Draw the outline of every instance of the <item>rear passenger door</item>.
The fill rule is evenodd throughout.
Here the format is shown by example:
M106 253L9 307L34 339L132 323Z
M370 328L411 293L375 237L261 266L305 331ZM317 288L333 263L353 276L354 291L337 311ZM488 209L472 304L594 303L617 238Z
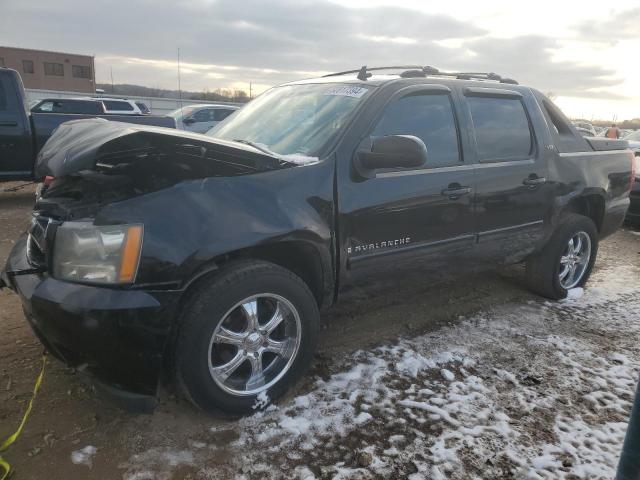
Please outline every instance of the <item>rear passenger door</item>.
M533 250L543 235L543 229L553 202L552 186L547 182L547 162L550 151L546 148L540 135L536 137L532 122L540 117L539 109L532 96L523 96L519 91L495 88L468 87L463 90L463 97L467 107L472 135L471 141L475 146L477 185L475 200L475 216L478 233L478 254L493 260L513 262L520 260Z

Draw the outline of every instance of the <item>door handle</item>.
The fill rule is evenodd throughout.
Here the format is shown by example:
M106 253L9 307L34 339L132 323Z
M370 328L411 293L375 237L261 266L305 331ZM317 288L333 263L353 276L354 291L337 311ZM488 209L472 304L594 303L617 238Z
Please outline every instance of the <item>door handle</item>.
M528 177L524 179L522 183L525 185L532 187L546 183L546 178L544 177L539 177L535 176L537 177Z
M0 126L14 127L18 125L17 121L0 121Z
M471 187L466 186L462 186L458 184L450 184L447 188L441 191L441 195L449 197L449 199L454 200L459 198L464 195L470 194L472 190Z

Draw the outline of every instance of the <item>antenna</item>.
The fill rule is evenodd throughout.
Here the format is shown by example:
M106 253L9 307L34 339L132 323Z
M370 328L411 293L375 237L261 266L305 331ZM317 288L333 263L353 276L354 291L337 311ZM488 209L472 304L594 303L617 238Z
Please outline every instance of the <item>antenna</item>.
M181 84L180 63L180 49L178 46L177 53L177 59L178 79L179 100L180 105L181 115L182 117L182 112L183 104L182 99Z

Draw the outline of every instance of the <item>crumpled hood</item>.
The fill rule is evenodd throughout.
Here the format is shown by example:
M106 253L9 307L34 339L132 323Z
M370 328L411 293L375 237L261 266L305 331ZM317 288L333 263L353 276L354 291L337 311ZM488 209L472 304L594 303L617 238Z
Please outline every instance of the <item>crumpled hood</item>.
M60 177L87 170L108 170L118 167L125 167L141 160L148 162L158 158L174 161L176 167L193 175L186 175L193 178L246 173L287 167L282 161L247 145L215 139L202 135L173 129L111 121L105 119L96 118L72 121L61 124L53 133L39 154L36 163L36 178L42 178L46 176Z

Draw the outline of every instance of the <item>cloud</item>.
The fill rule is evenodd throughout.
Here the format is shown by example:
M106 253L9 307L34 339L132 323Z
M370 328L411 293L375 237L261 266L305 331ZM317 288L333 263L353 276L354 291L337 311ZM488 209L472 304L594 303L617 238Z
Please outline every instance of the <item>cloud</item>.
M476 54L460 60L461 64L473 71L480 69L489 70L505 76L514 78L520 82L546 92L551 91L558 95L584 96L594 98L598 90L609 88L622 82L614 72L598 65L592 65L575 61L553 61L553 52L560 47L559 41L550 38L532 35L507 39L487 37L465 42L462 46ZM600 91L602 98L612 98L616 95L606 91Z
M640 36L640 7L628 10L601 16L599 20L591 20L581 23L574 28L582 40L614 44L622 40L637 40Z
M601 91L617 81L614 74L599 66L573 62L553 62L553 51L560 46L556 40L539 36L524 36L508 39L496 38L472 23L441 14L432 14L394 6L363 8L349 8L324 0L191 0L184 2L169 0L111 0L107 9L99 2L58 1L31 0L23 2L6 2L0 23L4 41L9 45L96 54L97 81L107 81L112 67L116 82L139 83L154 87L176 88L177 80L177 47L182 51L182 88L193 90L249 84L273 85L307 76L355 68L365 64L370 66L415 63L432 65L443 69L492 71L509 76L545 91L574 96ZM604 19L598 27L603 32L610 28Z
M623 100L629 100L631 97L613 92L604 90L588 90L584 91L580 91L579 98L585 98L603 100L616 100L614 101Z

